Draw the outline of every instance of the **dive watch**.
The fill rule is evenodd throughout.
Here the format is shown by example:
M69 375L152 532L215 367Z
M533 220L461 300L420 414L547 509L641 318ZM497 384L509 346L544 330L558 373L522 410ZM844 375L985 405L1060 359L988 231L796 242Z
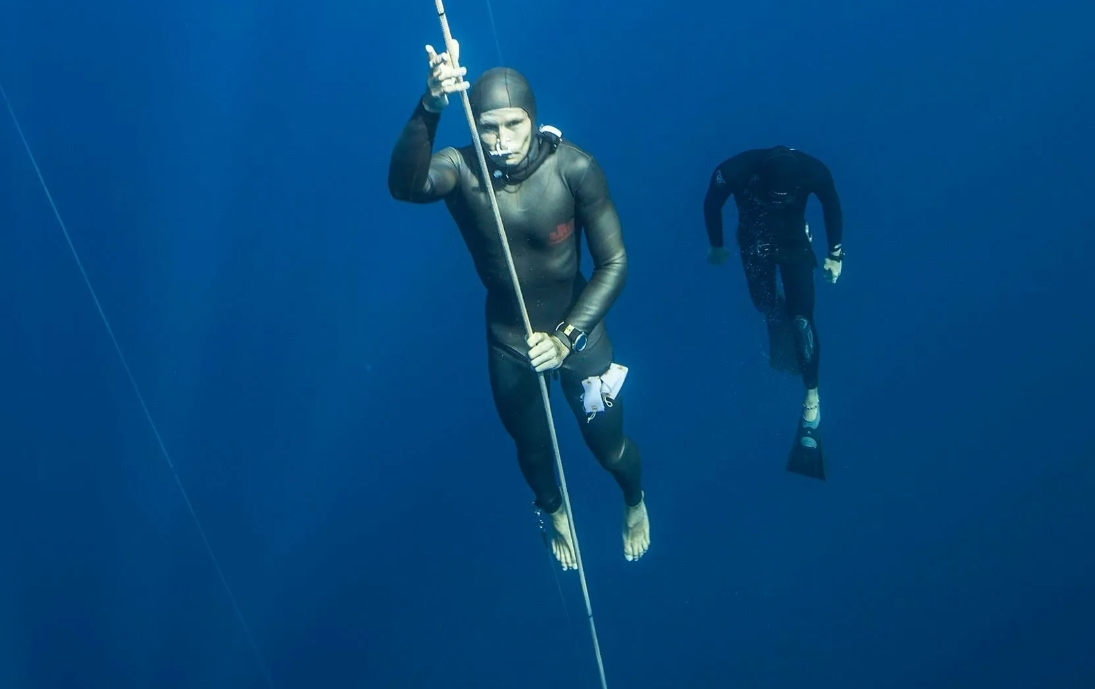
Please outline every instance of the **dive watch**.
M571 351L576 352L580 352L584 350L587 344L587 337L586 333L567 323L561 322L556 328L556 332L565 338L569 344Z

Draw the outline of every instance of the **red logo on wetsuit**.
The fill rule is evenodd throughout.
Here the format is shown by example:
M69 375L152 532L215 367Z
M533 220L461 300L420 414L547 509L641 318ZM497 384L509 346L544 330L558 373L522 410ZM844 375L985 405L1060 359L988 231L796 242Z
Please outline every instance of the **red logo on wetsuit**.
M574 219L572 218L566 222L558 225L554 231L548 237L549 244L553 246L557 245L565 241L574 234Z

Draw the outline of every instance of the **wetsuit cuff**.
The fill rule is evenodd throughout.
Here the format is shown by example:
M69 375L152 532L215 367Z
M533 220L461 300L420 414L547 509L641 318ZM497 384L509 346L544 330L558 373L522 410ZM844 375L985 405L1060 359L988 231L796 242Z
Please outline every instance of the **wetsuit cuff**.
M414 115L416 117L422 117L430 120L439 121L441 116L440 110L436 112L428 109L425 104L427 98L429 98L429 94L426 94L419 98Z

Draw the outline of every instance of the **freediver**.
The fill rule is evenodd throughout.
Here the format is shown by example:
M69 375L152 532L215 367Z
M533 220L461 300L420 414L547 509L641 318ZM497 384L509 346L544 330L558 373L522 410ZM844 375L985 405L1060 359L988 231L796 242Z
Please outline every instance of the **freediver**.
M554 371L589 450L618 483L624 498L623 552L628 561L638 560L650 547L650 526L642 485L639 447L623 432L623 402L617 391L627 370L613 363L613 351L603 320L624 286L628 265L619 219L602 169L590 154L562 137L556 128L537 125L537 106L530 84L513 68L491 68L470 85L468 94L486 158L534 333L527 337L474 146L444 148L433 154L436 129L450 96L469 89L465 68L459 65L459 43L452 41L453 56L427 45L428 73L426 94L420 97L393 150L387 185L394 200L422 204L443 200L462 236L486 293L485 334L491 392L501 423L515 444L519 467L535 498L535 505L552 518L552 550L564 570L578 568L568 517L554 471L554 454L537 375ZM580 270L582 232L594 263L588 282Z
M830 170L822 161L801 151L783 146L742 151L719 164L712 174L704 202L704 215L709 244L708 263L721 266L731 254L724 245L722 209L730 196L734 196L738 214L737 240L750 297L768 325L770 365L776 370L801 375L806 389L802 411L787 470L824 481L825 469L820 432L819 367L820 345L814 317L815 296L814 271L818 265L805 215L808 198L814 193L822 207L828 250L822 267L828 282L835 283L840 278L844 253L842 243L843 221L840 201ZM776 282L778 267L784 294L778 294Z

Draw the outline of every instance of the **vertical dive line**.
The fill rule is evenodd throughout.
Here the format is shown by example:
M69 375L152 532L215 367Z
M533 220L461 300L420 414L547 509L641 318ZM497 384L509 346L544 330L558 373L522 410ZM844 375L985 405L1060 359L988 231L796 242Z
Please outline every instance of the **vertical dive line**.
M498 34L496 27L491 0L486 0L487 9L498 55L499 61L499 66L505 66L505 62L503 57Z
M541 532L544 536L547 547L547 557L557 588L568 625L573 625L572 621L564 592L562 588L555 560L548 539L550 538L544 530L543 518L541 515ZM495 21L491 0L485 0L500 67L505 65L505 61L500 44L500 40ZM595 637L594 642L599 664L599 645ZM573 530L573 520L571 520L572 535L576 545L577 537ZM577 651L577 639L572 635L567 636L571 636L571 640ZM556 454L559 471L562 472L561 460ZM569 496L567 497L567 511L570 516ZM552 433L554 436L555 430L552 422ZM550 413L547 418L552 421ZM550 404L546 399L544 404ZM603 666L601 672L603 681Z
M183 484L133 373L76 249L66 225L60 213L2 83L0 83L0 92L13 123L55 217L91 297L154 436L157 444L171 472L214 567L229 598L234 612L246 636L261 670L268 685L273 689L274 683L264 658L242 612L187 492Z

